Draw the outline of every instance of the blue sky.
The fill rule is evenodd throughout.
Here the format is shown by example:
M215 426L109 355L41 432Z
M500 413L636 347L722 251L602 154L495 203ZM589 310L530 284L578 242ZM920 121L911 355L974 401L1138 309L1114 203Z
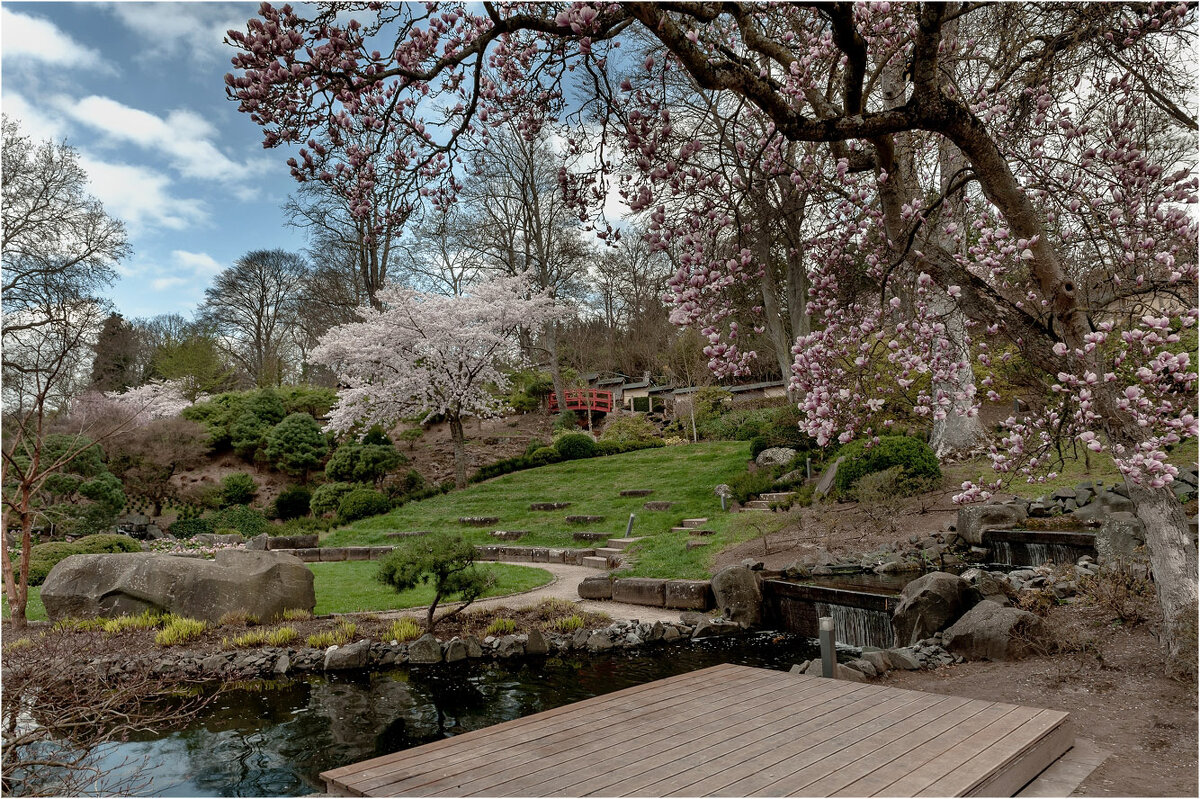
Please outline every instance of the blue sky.
M223 78L234 50L222 43L223 32L255 15L257 3L39 3L5 2L0 7L0 107L36 139L65 139L78 150L91 180L91 190L111 215L125 222L134 253L119 266L121 277L109 296L127 319L172 312L192 313L213 276L245 252L265 248L303 249L303 233L287 227L280 207L296 186L285 164L288 152L262 149L259 129L225 97Z

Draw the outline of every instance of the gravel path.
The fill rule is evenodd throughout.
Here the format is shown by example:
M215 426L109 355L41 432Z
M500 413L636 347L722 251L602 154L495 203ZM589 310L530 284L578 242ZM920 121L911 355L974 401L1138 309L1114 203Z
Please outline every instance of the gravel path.
M641 622L665 621L679 621L679 611L607 601L580 600L577 587L585 578L597 576L604 573L596 569L572 565L544 563L532 564L520 563L549 571L555 577L552 582L527 592L479 600L472 604L471 608L483 608L504 606L518 608L529 606L549 598L559 599L576 602L583 610L606 613L615 620L637 620ZM380 615L387 617L403 615L411 615L413 610Z

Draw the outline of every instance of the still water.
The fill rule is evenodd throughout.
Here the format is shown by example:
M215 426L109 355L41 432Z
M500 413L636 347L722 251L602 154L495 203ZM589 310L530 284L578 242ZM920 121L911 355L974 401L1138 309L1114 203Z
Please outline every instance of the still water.
M156 796L297 796L323 791L319 772L480 728L631 686L722 663L730 663L782 670L820 654L813 639L761 632L752 636L708 639L699 642L644 650L640 654L571 655L525 660L519 663L467 662L441 667L408 667L349 676L311 677L266 683L258 690L230 690L188 728L118 745L109 756L110 761L144 765L152 780L141 793Z

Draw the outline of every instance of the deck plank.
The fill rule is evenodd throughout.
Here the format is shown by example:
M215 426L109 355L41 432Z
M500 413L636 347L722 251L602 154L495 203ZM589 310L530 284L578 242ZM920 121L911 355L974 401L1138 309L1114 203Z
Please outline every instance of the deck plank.
M1062 742L1069 732L1066 713L725 664L629 688L323 773L330 793L373 796L653 796L1012 795L1064 750Z

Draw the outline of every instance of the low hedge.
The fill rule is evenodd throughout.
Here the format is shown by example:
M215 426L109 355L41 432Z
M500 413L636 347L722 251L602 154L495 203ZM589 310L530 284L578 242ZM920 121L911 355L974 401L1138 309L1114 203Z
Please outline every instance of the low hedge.
M531 455L525 455L498 461L480 468L469 480L473 484L514 472L540 467L556 461L549 460L550 455L547 451L558 454L558 450L552 447L545 447L537 450ZM594 442L594 451L590 457L611 455L643 449L665 447L663 440L654 441L630 442L604 441Z
M189 539L200 534L211 534L215 532L217 526L211 518L190 518L188 519L180 519L171 524L167 531L176 539Z
M52 568L63 559L76 554L94 554L128 552L142 552L141 543L127 536L115 534L95 534L83 537L73 542L50 542L34 546L31 550L29 574L29 585L41 585Z
M853 441L842 447L837 454L845 457L837 472L835 484L839 492L848 492L863 475L884 471L893 467L901 467L904 480L912 481L941 479L941 472L937 459L931 448L922 440L906 436L884 436L879 438L879 443L869 447L866 440Z
M596 456L598 452L596 441L589 435L585 433L568 433L558 438L554 446L563 460L569 460L584 459Z

